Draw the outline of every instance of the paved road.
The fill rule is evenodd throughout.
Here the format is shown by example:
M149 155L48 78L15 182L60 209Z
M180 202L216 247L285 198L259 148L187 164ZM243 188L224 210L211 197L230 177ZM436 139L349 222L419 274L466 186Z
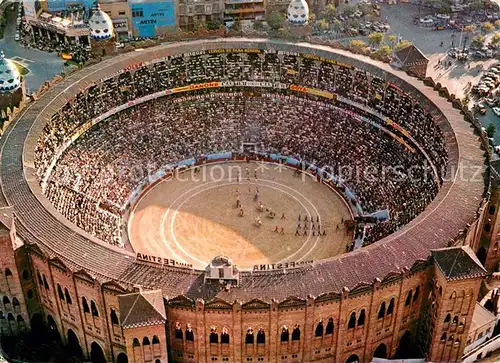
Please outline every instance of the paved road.
M4 38L0 40L0 49L4 50L6 57L17 61L30 70L30 73L25 76L27 87L27 91L30 92L37 90L43 84L45 80L52 79L56 74L60 74L63 69L64 61L57 54L44 52L38 50L25 48L20 45L14 38L16 30L16 26L17 10L13 11L7 11L7 23L4 34Z

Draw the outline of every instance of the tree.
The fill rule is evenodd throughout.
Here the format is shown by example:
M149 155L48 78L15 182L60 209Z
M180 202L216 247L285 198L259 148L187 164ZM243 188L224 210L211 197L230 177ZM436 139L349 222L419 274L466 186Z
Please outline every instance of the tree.
M496 128L494 124L490 123L486 128L485 132L488 138L493 138L495 134L496 130Z
M283 27L283 26L285 19L284 15L279 12L275 11L270 13L266 17L266 21L270 27L274 30L277 30Z
M254 20L253 26L255 30L260 31L263 29L263 25L261 20L256 20L255 22Z
M377 54L381 56L387 57L388 56L391 54L391 47L387 45L384 45L380 46L376 53Z
M407 40L401 40L400 42L396 44L395 49L396 50L404 49L405 48L413 44L411 42Z
M373 32L375 33L371 33L368 37L368 42L373 46L379 46L382 42L384 38L384 33L378 32Z
M237 21L234 21L232 25L230 26L230 30L237 31L235 32L240 32L242 30L240 21L239 20L235 20Z
M215 21L211 21L206 23L206 28L209 30L218 30L220 28L221 24L222 23L216 20Z
M319 19L318 25L319 29L323 31L327 31L329 28L329 24L327 20L325 19L321 19L320 21Z
M278 32L280 36L280 37L285 38L291 35L290 31L286 28L280 28L279 30L278 28Z
M489 33L493 31L495 29L493 25L489 22L486 22L481 25L481 30L485 33Z
M367 47L365 43L361 40L355 39L353 40L351 40L350 45L351 48L355 50L362 51L362 52L366 51Z
M496 49L500 43L500 33L495 33L492 38L491 43Z
M478 11L479 10L484 9L484 1L482 0L473 0L470 4L469 9L474 11Z
M483 35L478 35L474 37L473 37L470 44L471 48L478 49L482 48L484 44L485 38L485 36Z
M325 17L329 19L333 18L336 14L337 10L334 4L330 2L324 11L324 13Z

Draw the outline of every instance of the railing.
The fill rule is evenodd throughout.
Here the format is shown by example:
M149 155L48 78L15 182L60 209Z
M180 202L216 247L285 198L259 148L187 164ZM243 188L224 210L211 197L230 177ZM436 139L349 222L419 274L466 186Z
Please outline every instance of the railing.
M483 358L490 352L492 352L500 348L500 334L494 337L475 348L466 354L462 356L462 363L469 363L478 360L478 356L481 355L479 359Z

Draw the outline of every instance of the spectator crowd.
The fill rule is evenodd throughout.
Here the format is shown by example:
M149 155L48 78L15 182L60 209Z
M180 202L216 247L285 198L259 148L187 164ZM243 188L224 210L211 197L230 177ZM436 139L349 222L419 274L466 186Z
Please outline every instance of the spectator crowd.
M408 142L403 133L399 134L374 114L381 114L399 124L425 149L438 171L446 169L448 159L442 133L425 107L393 84L351 66L308 59L297 54L255 53L235 53L173 56L130 72L124 72L82 91L72 102L68 103L48 121L40 138L35 157L35 164L41 181L50 172L44 192L57 209L67 218L88 232L109 243L121 246L122 217L132 192L153 173L164 166L204 154L240 150L243 142L258 143L261 152L279 153L312 163L341 177L345 186L352 190L366 214L387 209L390 215L389 221L366 224L364 243L369 244L395 231L419 214L437 194L440 180L436 180L425 156L415 147L411 150L388 133L387 128ZM291 84L328 91L358 103L353 105L304 94L298 95L288 89L229 87L218 89L204 89L157 98L127 109L102 121L78 138L61 156L53 169L49 167L63 144L83 125L108 110L131 100L166 89L211 81L241 81L245 80Z

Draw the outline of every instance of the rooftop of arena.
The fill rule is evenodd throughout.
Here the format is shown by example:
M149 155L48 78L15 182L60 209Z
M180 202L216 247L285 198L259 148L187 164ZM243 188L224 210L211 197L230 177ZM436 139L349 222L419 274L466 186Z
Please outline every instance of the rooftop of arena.
M240 300L244 303L256 298L269 302L272 298L281 301L293 295L303 300L309 295L318 296L326 294L334 299L344 288L361 291L377 279L384 281L392 280L406 271L425 266L431 250L445 247L477 219L485 190L484 174L486 170L484 157L479 138L472 127L452 104L419 81L382 63L361 56L319 45L262 39L229 39L204 40L164 45L137 52L128 53L85 68L54 85L20 114L1 139L1 182L0 207L5 207L3 213L13 216L17 233L24 242L34 245L50 258L56 258L74 271L82 270L102 282L113 280L127 287L140 286L163 289L164 294L170 298L183 295L191 299L201 298L211 300L217 297L229 301ZM116 236L90 230L85 231L63 217L41 190L50 178L46 171L54 167L49 165L64 140L56 135L50 142L58 146L48 151L51 156L44 161L36 154L40 152L40 137L55 115L70 101L78 100L83 89L92 91L92 86L119 74L145 66L167 56L205 51L231 50L269 50L310 55L311 59L335 60L339 65L348 65L378 77L395 86L401 99L406 94L411 96L419 106L427 110L437 128L422 131L434 137L427 152L435 167L444 171L438 176L440 188L422 212L395 232L372 244L352 252L291 269L253 272L242 271L238 288L227 290L219 286L204 283L203 272L194 269L155 264L137 260L135 253L121 247ZM97 104L87 121L131 99L117 100L111 98ZM404 116L404 112L373 108L378 112L395 120ZM362 99L363 89L354 93L352 101L372 107L370 103ZM135 96L143 97L157 91L150 85L143 85L144 93ZM200 75L198 79L184 80L186 85L210 81ZM414 134L417 141L426 135ZM349 94L339 93L340 97L349 98ZM79 121L70 120L76 123L75 130L80 126ZM444 139L444 146L439 143L439 138ZM168 85L179 88L183 84ZM118 87L127 87L126 81ZM291 80L286 79L282 82L290 84Z

